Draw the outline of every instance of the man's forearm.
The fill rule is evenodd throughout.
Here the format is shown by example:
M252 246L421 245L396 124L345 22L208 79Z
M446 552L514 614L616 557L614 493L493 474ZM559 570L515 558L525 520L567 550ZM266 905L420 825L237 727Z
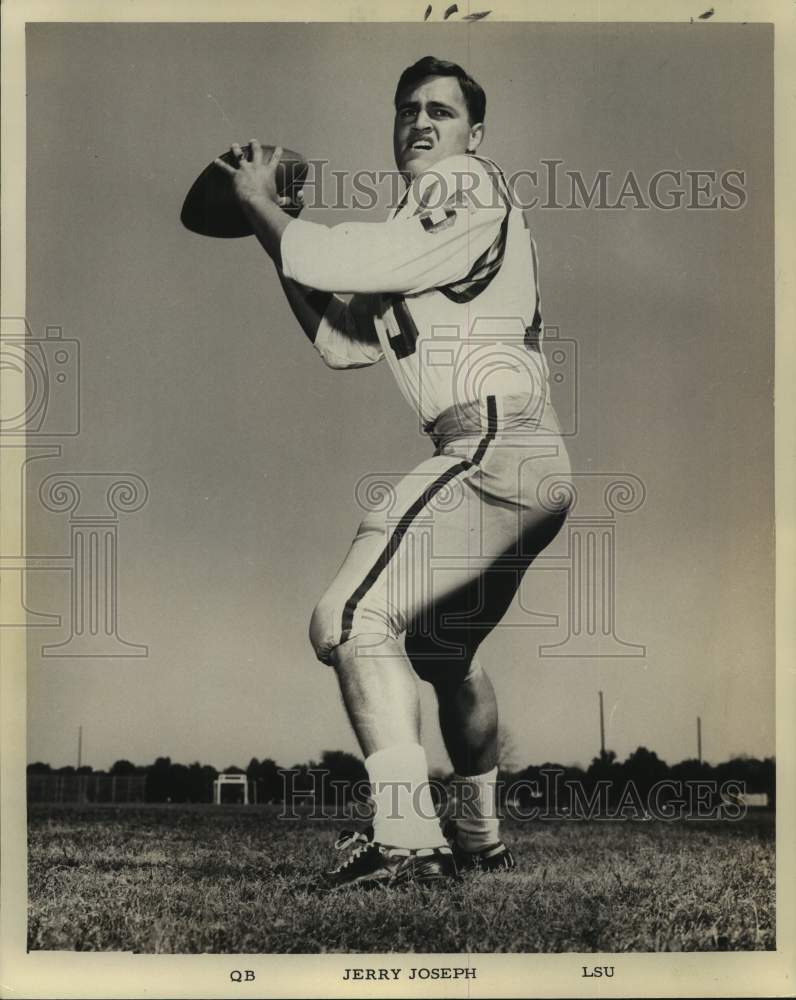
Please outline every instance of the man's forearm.
M240 201L241 207L253 228L258 240L277 266L281 271L281 259L280 246L283 232L293 220L274 202L265 195Z
M320 323L332 297L331 293L318 291L306 287L286 277L277 264L277 273L287 299L296 318L310 341L314 343Z
M282 234L292 220L280 207L267 197L248 199L241 203L244 211L254 230L259 241L274 262L278 276L287 299L296 318L310 341L314 342L318 328L331 298L331 293L317 291L302 285L286 277L282 270L280 248Z

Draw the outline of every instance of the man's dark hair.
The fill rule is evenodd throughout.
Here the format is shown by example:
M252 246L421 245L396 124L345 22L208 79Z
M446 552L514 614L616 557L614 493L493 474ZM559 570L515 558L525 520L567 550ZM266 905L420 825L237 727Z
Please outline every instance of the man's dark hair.
M423 80L431 76L451 76L458 79L468 111L468 115L471 125L482 123L485 117L486 97L484 90L462 67L457 64L430 56L425 56L402 72L395 91L394 104L397 109L400 95L408 89L413 88Z

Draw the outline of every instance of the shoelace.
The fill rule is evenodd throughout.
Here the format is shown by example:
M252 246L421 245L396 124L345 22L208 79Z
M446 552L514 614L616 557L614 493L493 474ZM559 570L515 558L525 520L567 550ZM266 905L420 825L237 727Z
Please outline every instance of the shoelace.
M372 839L372 835L368 836L368 832L360 832L348 830L343 830L335 842L334 847L339 850L345 849L353 844L358 842L369 843Z
M337 873L343 871L356 861L368 848L372 843L371 837L362 832L348 831L342 831L335 843L335 848L339 850L344 850L353 845L358 844L352 851L348 858L334 870Z

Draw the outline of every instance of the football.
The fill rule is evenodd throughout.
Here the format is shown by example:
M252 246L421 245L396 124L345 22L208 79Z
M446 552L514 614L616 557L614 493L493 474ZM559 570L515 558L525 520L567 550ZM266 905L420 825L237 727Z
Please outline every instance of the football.
M253 231L234 195L231 176L212 161L199 175L186 196L180 216L182 224L192 232L206 236L222 238L239 238L253 235ZM276 178L280 195L290 197L293 204L283 209L295 218L303 207L297 198L307 174L308 164L302 155L289 149L283 149L283 153L277 168ZM227 151L218 157L233 166L237 166L237 161L231 151ZM263 144L262 148L267 162L275 147ZM248 159L251 155L250 143L242 147Z

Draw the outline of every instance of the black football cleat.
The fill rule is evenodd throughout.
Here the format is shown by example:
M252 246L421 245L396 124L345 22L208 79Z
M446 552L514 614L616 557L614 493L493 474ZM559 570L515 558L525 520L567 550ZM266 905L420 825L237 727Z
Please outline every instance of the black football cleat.
M516 868L516 863L510 850L502 841L475 852L467 852L454 841L452 845L452 851L457 868L462 872L484 872L507 871Z
M457 878L457 871L452 850L446 846L413 850L385 845L373 840L365 834L343 831L334 846L339 849L353 848L347 860L334 870L322 873L311 887L318 891L331 891L355 888L362 889L378 887L395 888L413 883L423 885L437 885Z

